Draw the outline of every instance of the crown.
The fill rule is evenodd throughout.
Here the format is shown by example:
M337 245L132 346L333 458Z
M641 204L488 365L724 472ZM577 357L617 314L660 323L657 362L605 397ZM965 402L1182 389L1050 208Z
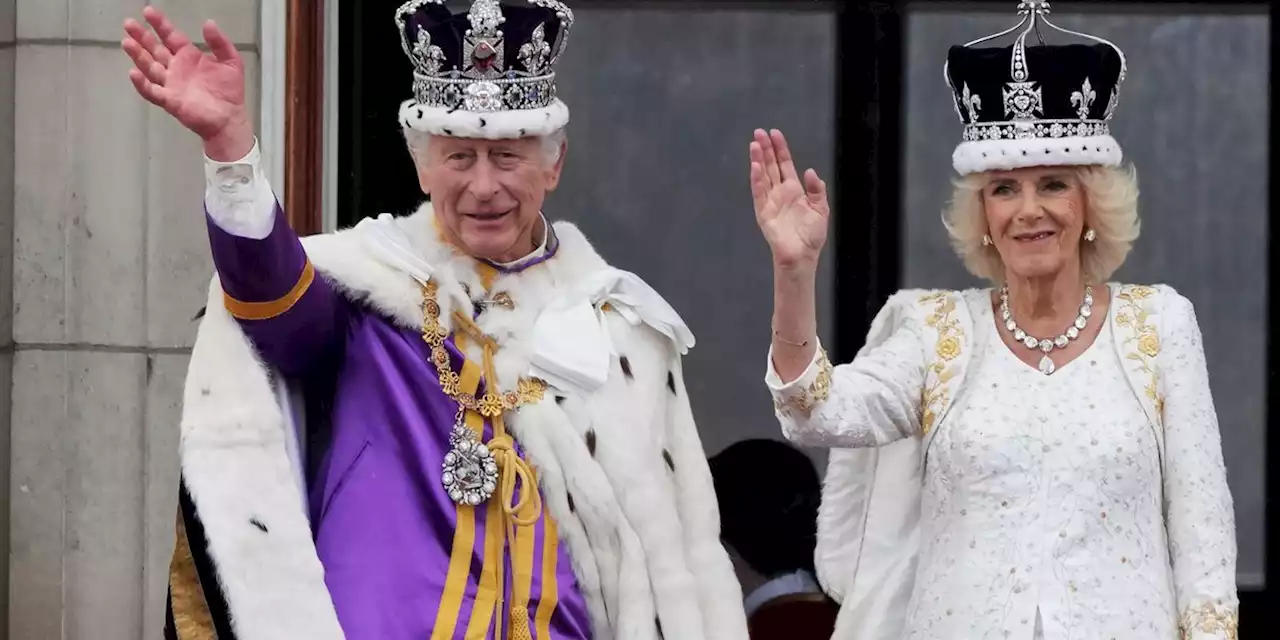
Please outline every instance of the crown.
M943 73L953 93L955 110L963 125L963 140L953 153L953 165L960 174L1030 166L1098 164L1119 165L1122 156L1119 144L1111 137L1109 123L1116 110L1126 70L1125 55L1116 45L1102 38L1062 28L1049 21L1050 3L1046 0L1021 0L1016 8L1022 20L1012 28L951 48ZM1089 44L1047 45L1039 29L1041 23L1058 31L1093 41ZM974 46L1021 30L1012 46L982 47ZM1027 47L1027 37L1034 31L1039 44Z
M455 14L445 6L445 0L411 0L398 7L395 17L403 48L413 67L413 99L402 106L402 122L408 126L449 135L500 137L545 133L550 123L562 126L567 119L567 108L557 99L554 66L562 55L574 20L572 11L559 0L526 0L523 5L505 5L496 0L474 0L466 14ZM492 114L490 118L468 118L467 114Z

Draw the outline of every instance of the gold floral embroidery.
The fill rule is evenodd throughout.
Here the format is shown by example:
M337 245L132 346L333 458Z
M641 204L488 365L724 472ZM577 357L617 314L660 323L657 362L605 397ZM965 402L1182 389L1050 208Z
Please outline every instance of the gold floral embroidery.
M795 411L808 416L816 405L829 397L833 367L829 360L825 350L819 349L818 354L818 372L814 380L808 387L788 396L785 400L775 400L775 409L780 412L787 413Z
M1221 603L1206 602L1197 607L1189 607L1182 612L1179 621L1179 626L1182 640L1190 640L1195 632L1224 635L1227 640L1238 640L1238 609L1234 607L1221 607Z
M1159 392L1158 375L1155 359L1160 353L1160 340L1155 326L1150 320L1150 312L1143 301L1155 295L1155 289L1143 286L1130 286L1122 289L1116 296L1118 306L1116 324L1131 330L1124 340L1125 345L1133 344L1126 357L1139 363L1139 370L1148 375L1149 379L1144 391L1149 400L1153 402L1157 420L1162 420L1164 399Z
M927 435L933 427L940 409L945 406L948 400L948 383L958 374L958 369L947 365L962 354L962 340L964 333L958 322L953 316L957 306L953 297L949 292L936 292L921 297L920 302L925 303L934 302L935 306L933 311L926 319L926 325L937 331L938 339L935 345L935 353L937 357L928 367L928 378L922 396L922 412L920 421L923 434Z

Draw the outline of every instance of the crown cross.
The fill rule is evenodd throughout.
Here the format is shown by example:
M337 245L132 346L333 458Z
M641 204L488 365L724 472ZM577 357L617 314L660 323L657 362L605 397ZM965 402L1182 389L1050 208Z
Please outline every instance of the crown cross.
M1034 82L1015 82L1007 83L1003 95L1005 114L1015 120L1031 120L1035 119L1036 114L1042 112L1042 95L1041 88Z
M505 20L498 0L475 0L467 16L471 26L465 35L464 46L465 76L478 79L492 79L498 77L503 70L504 46L503 32L498 28Z

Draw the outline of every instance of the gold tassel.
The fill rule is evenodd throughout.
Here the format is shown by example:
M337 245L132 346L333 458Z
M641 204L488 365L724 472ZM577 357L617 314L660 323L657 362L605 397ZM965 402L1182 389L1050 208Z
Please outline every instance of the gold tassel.
M522 606L513 606L510 610L510 640L532 640L532 636L529 625L528 610Z

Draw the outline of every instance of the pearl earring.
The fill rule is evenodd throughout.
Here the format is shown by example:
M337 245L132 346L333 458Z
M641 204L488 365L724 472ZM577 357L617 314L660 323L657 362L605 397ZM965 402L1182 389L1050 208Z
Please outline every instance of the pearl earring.
M1086 230L1083 236L1084 240L1088 242L1093 242L1096 238L1096 233L1094 229L1091 228Z
M982 241L983 246L991 246L993 243L991 236L988 234L984 234Z

